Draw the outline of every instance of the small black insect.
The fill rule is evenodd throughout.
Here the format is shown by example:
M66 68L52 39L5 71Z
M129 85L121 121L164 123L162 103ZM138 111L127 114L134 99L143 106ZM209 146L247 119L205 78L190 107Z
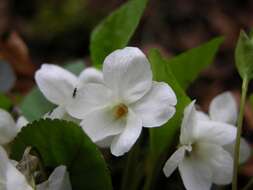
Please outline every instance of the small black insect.
M73 92L73 93L72 97L75 98L77 93L77 88L75 88Z

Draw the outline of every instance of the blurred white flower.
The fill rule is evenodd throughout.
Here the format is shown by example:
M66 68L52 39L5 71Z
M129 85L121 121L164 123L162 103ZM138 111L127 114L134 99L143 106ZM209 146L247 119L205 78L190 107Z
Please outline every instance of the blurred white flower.
M224 92L224 93L217 95L211 102L209 108L209 115L206 114L200 111L197 112L197 115L198 119L203 120L208 120L226 123L230 124L236 127L236 123L238 115L238 112L236 100L230 92ZM250 147L244 138L241 138L240 151L240 163L246 162L249 157L250 157L251 151ZM235 141L230 144L224 146L224 148L230 152L233 157L234 150L234 147Z
M49 179L41 184L37 185L36 189L39 190L72 190L72 189L70 181L68 172L66 166L60 166L56 168L50 176Z
M28 122L24 117L20 117L17 121L17 123L16 124L12 117L9 113L2 109L0 109L0 145L5 145L12 141L16 136L23 126L24 126L29 123Z
M73 120L66 111L66 107L71 101L75 97L78 90L80 88L87 83L103 83L103 77L101 72L93 68L84 69L78 77L72 73L65 69L59 66L51 64L43 64L39 70L35 74L35 79L38 86L40 90L49 101L54 104L58 106L52 112L45 115L45 117L48 117L52 119L56 119L56 118L60 119Z
M71 115L82 120L81 125L91 139L102 146L110 146L112 154L119 156L129 151L139 137L143 127L159 127L168 121L174 114L177 101L175 94L169 85L163 82L158 82L152 81L152 73L149 62L145 56L138 48L129 47L115 51L106 57L103 64L103 72L104 84L88 84L79 89L76 97L67 109Z
M10 161L7 155L7 154L4 149L0 146L0 189L3 190L33 190L33 188L29 185L24 176L21 172L20 173L13 164L11 160Z
M208 120L199 120L195 109L194 100L190 105L185 108L183 121L182 122L180 138L180 146L176 152L169 158L164 167L163 171L168 178L178 166L184 185L187 190L208 190L211 188L211 184L214 183L219 185L232 183L233 159L228 151L226 151L222 146L232 143L236 137L236 128L232 125L221 122Z

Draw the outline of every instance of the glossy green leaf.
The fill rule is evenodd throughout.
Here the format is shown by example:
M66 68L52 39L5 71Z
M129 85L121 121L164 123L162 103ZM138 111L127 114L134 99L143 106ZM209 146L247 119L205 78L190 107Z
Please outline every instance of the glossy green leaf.
M219 47L223 41L223 37L217 37L206 43L198 47L189 50L183 53L168 60L168 62L178 82L183 89L187 89L187 88L190 84L192 82L198 77L200 72L213 62L214 59L216 54Z
M47 100L37 87L34 87L31 91L23 100L20 105L20 108L22 113L29 121L33 121L39 119L46 113L53 109L55 106ZM77 62L68 63L63 67L68 70L77 75L85 68L84 63L81 61L75 61Z
M106 18L96 27L92 33L90 46L91 58L94 66L101 65L105 57L114 50L119 49L125 47L128 43L133 34L137 27L141 17L147 4L147 0L131 0L123 5Z
M167 122L164 126L157 128L150 129L151 140L151 144L153 155L159 157L161 153L163 153L173 142L173 140L177 140L177 138L175 138L175 134L179 131L181 125L181 121L183 116L183 111L186 105L190 103L190 100L181 87L178 82L176 78L173 74L167 60L163 59L158 50L153 49L149 53L149 58L151 65L153 73L154 80L157 81L162 81L168 83L172 88L176 94L177 98L176 113L172 119Z
M237 44L235 52L235 59L237 68L240 75L243 78L247 77L248 79L252 79L253 77L253 38L248 36L244 31L241 31Z
M82 129L74 123L60 120L48 120L42 120L36 121L23 128L14 142L12 151L13 153L11 157L16 160L20 160L24 151L27 146L30 146L36 150L41 157L42 163L45 168L52 169L60 165L66 165L70 175L70 178L73 190L112 190L111 181L106 164L101 154L94 143L85 134Z

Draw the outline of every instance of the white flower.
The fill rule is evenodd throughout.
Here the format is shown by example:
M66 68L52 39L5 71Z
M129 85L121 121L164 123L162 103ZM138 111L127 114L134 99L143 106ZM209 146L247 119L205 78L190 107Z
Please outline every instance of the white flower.
M140 134L143 126L148 128L161 126L169 120L174 114L177 101L175 94L168 84L161 82L152 81L152 74L149 62L146 57L138 48L130 47L114 51L105 58L103 65L103 72L104 84L88 84L79 89L73 103L67 108L70 114L77 118L82 119L81 125L84 130L93 141L98 143L103 146L110 145L111 151L115 156L120 156L127 152L134 145Z
M17 170L9 158L8 158L7 154L4 149L0 146L0 189L3 190L33 190L26 180L23 174Z
M16 124L12 117L9 113L2 109L0 109L0 145L5 145L12 141L16 136L23 126L25 126L28 122L24 117L20 117L17 121L17 123Z
M37 185L36 189L39 190L72 190L71 184L70 182L69 175L67 171L66 166L60 166L56 168L50 176L49 179L41 184Z
M79 78L70 72L56 65L48 64L43 64L39 70L35 74L35 79L38 86L41 91L48 100L52 103L59 106L51 113L46 115L45 117L70 119L69 115L66 112L66 106L70 103L72 98L75 97L78 90L80 88L87 83L102 83L103 81L102 73L94 68L88 68L80 73Z
M227 152L222 146L232 143L236 137L236 128L232 125L220 122L208 120L199 120L197 116L197 111L195 110L194 101L185 108L183 121L182 122L180 138L180 146L176 152L172 155L166 163L163 169L166 176L169 177L174 170L178 167L184 184L187 190L210 190L212 182L219 185L232 183L233 160L229 152Z
M198 119L203 120L208 120L226 123L230 124L236 127L236 123L238 115L238 112L236 100L230 92L225 92L221 94L220 94L213 99L210 104L209 109L209 115L206 114L200 111L197 112L197 115ZM241 138L240 151L240 162L242 163L246 161L249 157L251 152L248 144L244 138ZM230 144L224 146L224 148L230 152L233 157L234 150L234 147L235 141Z

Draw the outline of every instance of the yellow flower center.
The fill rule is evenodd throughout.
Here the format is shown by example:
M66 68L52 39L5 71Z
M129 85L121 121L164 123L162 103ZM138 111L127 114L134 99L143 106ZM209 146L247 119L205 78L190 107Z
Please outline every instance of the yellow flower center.
M125 116L128 112L128 108L125 104L121 103L122 104L117 105L114 110L114 115L116 119L119 119Z

